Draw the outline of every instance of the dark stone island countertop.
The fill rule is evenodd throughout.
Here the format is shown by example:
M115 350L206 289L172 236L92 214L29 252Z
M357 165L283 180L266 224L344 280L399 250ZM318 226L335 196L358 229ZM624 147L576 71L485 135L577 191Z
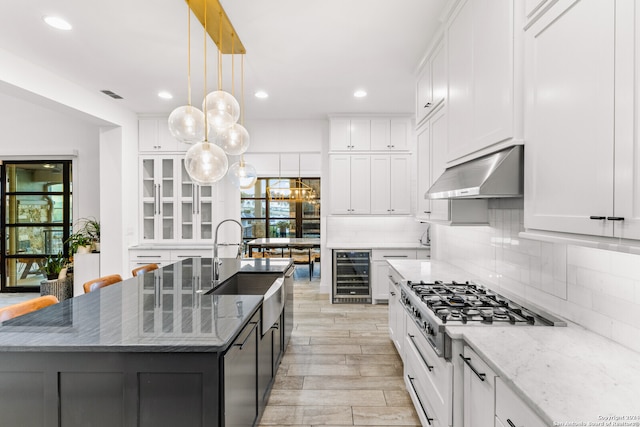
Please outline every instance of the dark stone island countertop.
M205 295L213 288L210 258L190 258L88 294L69 299L41 310L4 322L0 327L0 352L42 351L79 352L215 352L224 350L261 305L263 297L255 295ZM284 273L292 263L291 259L222 259L219 284L238 273Z

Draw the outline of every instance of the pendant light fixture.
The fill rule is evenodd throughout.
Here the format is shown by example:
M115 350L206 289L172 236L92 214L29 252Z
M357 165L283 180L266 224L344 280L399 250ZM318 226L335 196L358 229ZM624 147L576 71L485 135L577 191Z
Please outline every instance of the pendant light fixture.
M185 169L194 182L201 185L210 185L222 179L227 172L228 168L228 159L224 151L218 146L209 142L209 133L207 103L203 103L204 125L204 141L198 143L189 148L185 156ZM207 3L205 0L204 7L204 93L207 94L207 20L206 15ZM218 46L219 54L221 57L222 45Z
M188 104L177 108L173 110L168 119L168 125L170 132L178 141L189 144L203 141L205 138L205 122L204 113L197 108L191 105L191 45L190 41L191 37L191 11L189 1L187 0L188 22Z
M229 93L222 90L222 46L220 45L218 51L218 89L206 95L203 104L203 110L205 110L214 132L218 133L227 129L237 122L240 116L240 107L236 99ZM221 44L222 42L222 10L219 11L219 38Z
M229 154L241 156L240 161L231 165L228 172L229 178L233 185L241 189L248 189L254 186L257 180L256 168L244 161L244 152L248 150L250 140L248 131L244 127L245 108L244 77L244 53L241 57L241 124L235 124L220 135L219 142L224 151ZM233 75L235 77L233 55L232 58L232 91L236 90ZM232 38L232 55L234 51L233 44L234 38Z
M279 159L279 179L269 186L267 188L267 198L271 201L282 201L316 203L316 192L312 187L302 182L301 177L301 165L300 154L298 154L299 158L299 175L297 179L293 179L293 184L290 179L283 180L280 178L281 170L281 162Z
M216 137L216 141L227 154L232 155L240 155L247 151L250 141L249 133L243 125L244 123L244 55L242 56L241 75L241 97L242 103L240 113L242 124L235 123L225 129L218 131ZM234 80L235 75L234 62L234 48L233 43L235 39L232 34L232 91L236 90Z

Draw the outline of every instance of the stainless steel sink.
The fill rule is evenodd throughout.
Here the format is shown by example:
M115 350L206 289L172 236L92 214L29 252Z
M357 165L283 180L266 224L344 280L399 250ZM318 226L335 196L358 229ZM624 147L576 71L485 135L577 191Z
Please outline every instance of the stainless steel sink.
M213 290L208 294L219 295L263 295L264 299L262 309L262 334L266 333L278 320L282 311L286 299L284 283L284 278L282 274L248 274L238 273Z

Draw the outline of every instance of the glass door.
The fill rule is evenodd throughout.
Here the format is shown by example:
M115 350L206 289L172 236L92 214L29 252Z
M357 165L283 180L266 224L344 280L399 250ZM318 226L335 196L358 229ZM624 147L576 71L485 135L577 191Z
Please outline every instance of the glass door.
M39 292L40 281L47 278L41 271L46 256L60 253L67 254L69 247L65 243L72 227L72 189L71 160L57 160L53 161L5 161L0 164L0 171L2 182L2 203L0 211L1 237L0 242L2 259L0 264L2 292Z

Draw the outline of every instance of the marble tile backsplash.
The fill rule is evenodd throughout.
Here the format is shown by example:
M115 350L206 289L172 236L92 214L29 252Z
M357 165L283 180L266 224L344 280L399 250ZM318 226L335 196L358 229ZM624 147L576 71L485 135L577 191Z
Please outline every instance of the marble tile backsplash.
M418 243L423 232L427 229L427 225L416 221L413 217L403 216L394 217L352 216L329 216L327 219L327 232L328 240L336 242L379 243Z
M518 234L524 230L522 204L501 204L490 209L490 225L481 227L451 227L436 225L432 226L432 258L447 261L483 280L499 292L510 293L581 325L588 329L605 336L636 351L640 351L640 255L561 243L554 243L520 238Z

